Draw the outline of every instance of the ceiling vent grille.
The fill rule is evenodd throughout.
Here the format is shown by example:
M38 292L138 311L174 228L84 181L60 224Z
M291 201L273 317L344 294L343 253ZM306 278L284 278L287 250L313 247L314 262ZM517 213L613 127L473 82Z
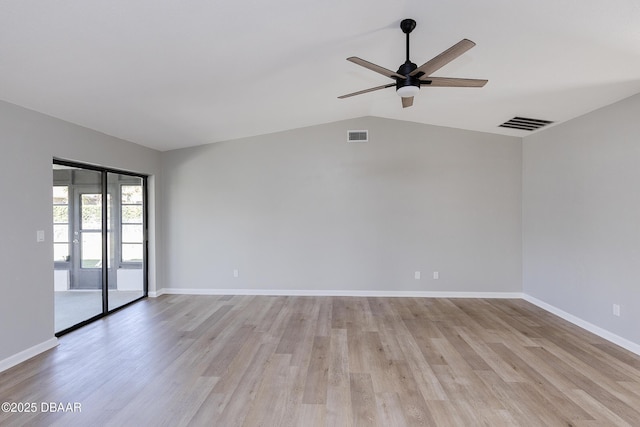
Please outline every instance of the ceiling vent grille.
M500 127L511 128L515 129L531 131L539 129L554 122L551 121L520 117L515 117L498 126Z
M351 130L349 131L348 132L348 142L368 142L368 130Z

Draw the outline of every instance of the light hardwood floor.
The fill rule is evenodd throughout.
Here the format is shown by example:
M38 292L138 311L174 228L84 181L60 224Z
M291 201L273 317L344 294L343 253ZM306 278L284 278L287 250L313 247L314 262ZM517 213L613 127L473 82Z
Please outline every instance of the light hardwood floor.
M61 338L56 348L0 374L0 402L79 402L81 413L0 414L0 425L121 426L357 426L435 425L440 426L640 426L640 358L522 300L318 297L218 296L166 296L142 302Z

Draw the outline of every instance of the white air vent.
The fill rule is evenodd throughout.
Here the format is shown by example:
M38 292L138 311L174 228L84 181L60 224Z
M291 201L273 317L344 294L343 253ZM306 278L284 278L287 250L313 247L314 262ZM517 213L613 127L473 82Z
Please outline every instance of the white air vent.
M352 130L348 131L348 142L367 142L368 140L368 130Z

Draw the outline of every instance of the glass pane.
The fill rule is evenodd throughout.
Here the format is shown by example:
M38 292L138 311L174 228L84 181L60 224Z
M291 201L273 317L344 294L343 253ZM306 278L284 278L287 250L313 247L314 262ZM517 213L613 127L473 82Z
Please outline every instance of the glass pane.
M81 268L101 268L102 264L101 260L102 258L102 237L100 232L82 232L81 247Z
M143 210L142 206L134 206L131 205L127 206L122 206L122 223L134 223L141 224L143 217Z
M101 207L102 172L55 164L53 164L53 220L54 226L53 245L54 261L55 327L57 333L92 317L102 313L102 271L100 267L101 251ZM83 229L96 227L96 232L87 232Z
M143 244L122 244L122 262L142 262L143 256Z
M55 292L55 330L60 331L102 313L102 291L98 280L91 289L73 290L59 290ZM69 270L56 270L57 281L65 284L68 279Z
M122 185L121 190L122 188L122 204L142 204L143 200L142 185Z
M130 224L122 224L122 243L143 243L143 230L142 225Z
M101 194L81 194L81 227L84 231L88 229L99 230L102 228L102 205L101 207L102 198Z
M70 257L69 248L69 244L67 243L54 243L54 261L62 261L64 262L69 261L69 255Z
M68 206L64 205L59 205L55 206L54 204L53 209L53 219L54 223L68 223L69 219L68 215L69 211Z
M68 187L66 186L53 186L53 204L68 204Z
M55 224L53 228L53 241L57 243L65 243L69 242L69 226L65 224Z
M120 223L113 227L114 233L113 239L114 245L114 252L109 254L115 267L115 277L110 276L108 302L110 310L119 307L143 296L144 292L143 247L143 182L141 178L120 174L107 173L108 188L120 188L120 199L115 203L118 210L114 216L119 218Z

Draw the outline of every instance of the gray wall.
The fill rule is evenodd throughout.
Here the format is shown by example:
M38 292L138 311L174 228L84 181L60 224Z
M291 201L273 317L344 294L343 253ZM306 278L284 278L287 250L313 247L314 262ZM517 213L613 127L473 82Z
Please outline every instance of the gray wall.
M163 153L163 202L167 287L183 289L236 289L333 291L337 290L376 291L521 292L521 139L376 118L363 118ZM370 143L346 143L349 130L369 129ZM422 280L414 280L414 271L422 271ZM432 271L439 271L440 280L433 280ZM239 269L239 278L233 278L233 269Z
M524 139L523 166L523 284L524 292L570 314L635 343L640 342L640 97L635 96ZM621 304L621 317L612 316L613 303Z
M161 153L2 102L0 102L0 225L2 240L0 247L0 361L53 337L53 278L51 238L51 159L56 157L151 174L151 292L162 287L181 290L247 289L251 290L362 291L523 292L632 342L640 343L640 193L637 189L640 178L640 96L635 96L567 123L521 139L375 118L362 118L286 132ZM345 142L348 129L370 129L370 142L361 145ZM46 242L36 243L36 230L46 230ZM613 303L621 304L621 317L612 316ZM440 272L440 280L432 280L432 271ZM412 275L421 270L421 281Z
M158 175L160 163L160 153L6 103L0 101L0 199L1 203L0 216L0 361L52 338L54 333L52 219L52 158L57 157L154 175ZM151 279L155 284L156 278L155 254L156 244L155 234L151 234ZM153 231L157 219L154 208L158 201L155 197L155 182L152 178L151 201L152 213L150 226ZM36 243L36 230L45 230L45 243Z

